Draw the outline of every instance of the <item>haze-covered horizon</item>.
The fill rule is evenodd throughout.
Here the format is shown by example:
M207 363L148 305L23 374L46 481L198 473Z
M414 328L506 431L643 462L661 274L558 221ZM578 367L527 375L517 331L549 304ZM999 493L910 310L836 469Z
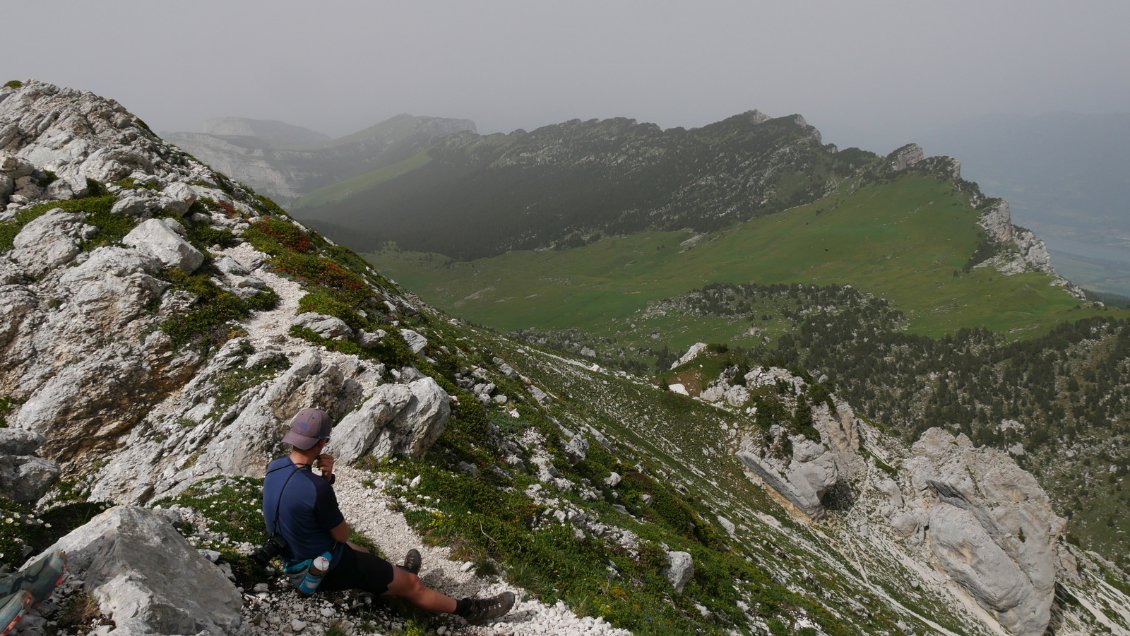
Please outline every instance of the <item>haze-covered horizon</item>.
M799 113L824 133L827 142L884 152L933 128L992 113L1037 114L1051 112L1130 113L1130 84L1110 80L1130 66L1130 51L1121 30L1130 20L1130 4L1109 1L1088 3L1085 11L1053 1L978 3L966 0L927 6L884 0L848 3L824 1L795 6L764 3L580 2L557 4L505 1L426 4L330 2L313 11L305 2L252 0L234 5L211 0L180 5L122 0L111 11L96 3L69 4L63 12L51 3L19 3L6 8L9 25L3 44L6 80L33 78L95 92L116 99L160 131L199 131L207 119L231 116L288 122L336 137L355 132L399 113L470 119L484 132L509 132L574 119L627 117L668 127L696 127L754 108L775 116Z

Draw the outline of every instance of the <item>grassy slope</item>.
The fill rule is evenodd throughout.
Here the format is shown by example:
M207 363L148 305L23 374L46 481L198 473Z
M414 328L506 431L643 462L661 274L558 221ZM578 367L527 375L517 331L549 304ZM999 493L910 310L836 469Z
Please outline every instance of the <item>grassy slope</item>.
M426 150L395 164L379 168L319 189L305 195L294 204L293 208L315 207L342 200L354 194L368 189L401 176L422 167L430 162L430 158Z
M610 318L625 318L655 300L674 296L713 282L849 284L888 299L910 319L910 332L938 336L964 326L983 326L1016 338L1041 333L1056 323L1092 315L1099 310L1078 307L1078 300L1052 285L1047 275L1032 273L1006 277L989 268L961 271L979 241L975 212L951 185L931 177L906 175L891 183L869 186L849 195L834 195L787 212L746 222L688 250L679 244L690 236L684 232L653 232L610 238L573 250L510 253L493 258L456 264L441 256L391 252L368 255L371 262L432 303L470 320L505 330L529 327L552 329L572 327L599 332Z

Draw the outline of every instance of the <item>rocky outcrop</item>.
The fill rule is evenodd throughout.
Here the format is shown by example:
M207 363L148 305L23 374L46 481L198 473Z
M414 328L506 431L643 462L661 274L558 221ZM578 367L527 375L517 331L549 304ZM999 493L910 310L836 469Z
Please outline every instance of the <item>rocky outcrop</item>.
M407 406L381 430L370 452L378 458L400 453L418 460L444 431L450 418L450 398L434 379L426 377L411 382L408 386L411 391L412 397Z
M424 377L405 385L382 385L357 409L349 414L335 427L329 450L343 462L351 463L370 453L378 458L396 454L420 458L445 429L450 417L449 395L432 379Z
M68 264L79 255L82 241L93 236L95 228L82 222L84 218L82 214L66 212L57 208L48 212L26 224L13 240L13 248L8 256L31 277L40 277L55 268Z
M998 253L975 266L980 267L992 267L1006 275L1011 275L1033 271L1043 272L1052 275L1058 285L1062 286L1078 298L1085 299L1085 293L1055 272L1047 245L1031 231L1012 224L1010 207L1007 201L996 198L986 209L979 219L979 224L986 234L989 240L998 246Z
M6 497L19 502L34 502L41 498L56 481L60 473L58 463L35 456L35 452L43 443L45 438L38 434L17 429L0 429L0 490Z
M895 150L888 155L887 160L891 168L896 171L901 171L917 164L925 159L925 155L923 150L918 144L910 143Z
M674 369L687 363L694 359L708 348L706 343L699 342L692 345L685 354L671 364L670 369Z
M693 558L689 553L680 551L671 551L666 554L668 567L662 572L672 586L676 594L681 594L686 584L694 575Z
M62 538L45 552L61 550L67 554L70 573L82 579L84 590L93 597L103 614L111 619L114 626L105 634L195 634L218 635L239 633L242 622L242 596L221 570L198 553L174 528L173 523L180 520L176 513L133 507L117 507L106 511Z
M17 90L6 90L0 93L0 153L9 153L41 170L49 170L75 190L85 192L87 177L109 183L128 177L135 171L162 178L193 172L204 178L209 171L202 164L189 162L182 153L168 152L160 140L117 102L97 97L89 93L34 81L30 81Z
M859 454L859 423L849 405L841 402L834 413L823 403L813 411L813 426L819 435L819 440L813 440L800 433L791 434L781 425L772 426L764 445L748 444L737 455L751 474L774 490L810 518L818 520L825 515L824 497L835 488L858 479L866 468Z
M370 452L384 427L403 411L414 398L411 390L407 385L390 384L378 387L372 396L344 418L335 426L328 451L340 461L351 464Z
M966 590L977 603L991 612L1004 627L1014 634L1043 634L1050 618L1050 609L1054 599L1058 544L1066 522L1053 513L1048 498L1031 474L1019 468L1007 454L995 449L975 448L965 435L954 436L935 427L925 432L903 465L909 476L909 493L904 489L905 506L891 515L896 532L925 548L933 563Z
M312 312L306 312L296 316L292 322L292 326L307 329L324 338L333 339L351 338L354 332L342 319Z

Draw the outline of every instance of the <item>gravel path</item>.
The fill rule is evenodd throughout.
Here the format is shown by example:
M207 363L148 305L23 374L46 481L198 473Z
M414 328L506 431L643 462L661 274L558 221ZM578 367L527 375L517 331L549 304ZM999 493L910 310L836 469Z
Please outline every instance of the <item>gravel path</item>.
M307 293L299 283L273 273L265 266L266 256L247 243L242 243L232 248L214 253L218 255L225 255L230 257L265 283L279 296L278 305L272 310L255 312L251 319L243 325L252 344L258 349L271 345L287 349L288 344L297 351L304 345L295 342L289 335L289 329L297 313L299 300Z

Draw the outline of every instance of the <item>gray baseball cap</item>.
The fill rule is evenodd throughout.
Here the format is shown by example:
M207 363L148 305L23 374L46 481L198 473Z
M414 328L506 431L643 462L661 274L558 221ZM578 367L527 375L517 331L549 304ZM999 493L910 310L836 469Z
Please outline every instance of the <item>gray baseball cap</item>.
M302 450L309 450L321 440L329 438L332 430L332 420L325 411L315 408L304 408L297 413L292 420L289 432L284 437L282 441Z

